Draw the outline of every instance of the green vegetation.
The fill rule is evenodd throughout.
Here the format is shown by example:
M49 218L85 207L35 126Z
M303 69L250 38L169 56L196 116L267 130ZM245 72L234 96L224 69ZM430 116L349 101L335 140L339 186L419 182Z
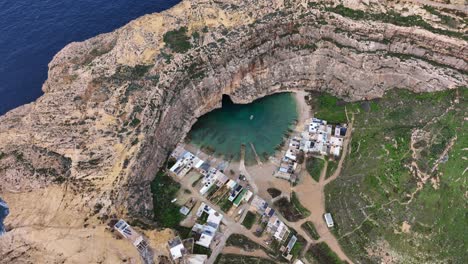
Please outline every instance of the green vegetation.
M179 29L166 32L163 37L163 40L170 49L175 52L180 53L184 53L188 51L192 46L190 42L190 38L187 34L187 29L188 28L184 27L179 28Z
M297 211L299 211L304 218L309 216L310 215L310 211L301 204L297 196L296 192L292 192L291 199L291 203L293 204Z
M319 158L312 157L308 157L306 161L306 169L307 171L313 179L317 182L319 182L321 173L323 169L325 162L325 161Z
M301 225L301 228L305 230L312 239L316 240L320 238L320 237L316 230L314 225L311 221L307 221Z
M141 122L138 118L134 117L130 123L129 125L133 127L134 127L138 126Z
M183 227L185 226L176 225L178 226L173 227L177 233L179 237L183 240L191 237L192 235L192 228L188 227Z
M250 211L248 211L242 223L246 228L250 230L255 222L257 217L256 218L256 214Z
M310 211L309 211L301 205L299 200L297 198L295 193L293 192L290 202L286 197L283 197L278 200L274 202L274 205L277 209L286 219L287 220L291 222L295 222L306 217L310 215Z
M171 59L172 61L173 56L172 54L164 53L166 52L162 51L160 53L163 58L165 59L165 63L170 63Z
M203 175L199 175L197 179L192 183L192 187L198 186L196 185L203 179Z
M298 257L303 250L306 244L306 242L302 241L297 241L290 252L290 253L294 258Z
M347 104L343 101L329 94L325 93L316 94L318 93L312 93L308 96L309 100L309 104L314 108L315 117L328 121L330 123L348 123L345 107L349 111L348 113L355 111L359 104Z
M206 197L211 198L211 196L220 188L215 184L213 184L208 190L206 193Z
M324 10L331 12L339 14L343 16L348 17L355 20L368 20L379 21L396 25L400 26L411 27L417 26L432 32L435 33L459 38L467 40L468 38L467 36L460 32L452 31L436 28L427 22L419 15L403 16L399 14L393 10L390 10L386 13L373 13L365 12L361 10L356 10L348 8L340 4L335 7L328 7Z
M440 19L442 23L448 26L453 28L457 28L458 24L457 20L450 16L443 14L440 12L435 8L431 6L425 5L423 8L430 13L436 16Z
M251 251L259 249L264 250L262 246L251 240L247 237L241 234L233 234L231 235L230 235L226 242L226 246L232 246L236 247L241 248L247 251Z
M428 263L438 261L449 263L462 263L468 248L465 232L467 215L465 193L468 187L463 174L467 164L462 157L467 154L462 150L468 144L466 123L463 119L468 108L468 89L461 88L441 92L416 94L403 90L393 90L386 93L383 98L372 103L369 111L361 111L355 115L354 130L350 147L351 151L344 163L339 178L325 187L327 211L333 214L335 222L334 231L340 239L340 243L344 251L356 261L363 262L370 261L367 250L383 239L388 245L387 251L394 251L401 257L396 261L404 263ZM419 190L417 183L421 181L413 172L417 166L419 175L428 174L429 178ZM401 233L403 221L411 226L409 232ZM443 155L445 149L452 143L454 143L447 155Z
M278 189L274 188L268 188L267 191L273 199L274 198L275 198L279 196L279 194L280 196L282 192Z
M177 226L182 219L182 216L179 212L179 206L170 202L176 197L177 193L180 188L180 184L176 182L169 176L163 171L159 171L156 175L154 179L151 183L151 191L153 195L153 200L154 220L162 227L173 228Z
M116 71L111 77L112 80L117 82L132 81L138 80L142 78L153 66L154 65L137 65L133 67L124 65L122 65L117 67Z
M194 254L198 254L207 255L208 257L210 256L212 252L211 253L211 249L201 246L197 244L194 244L193 253Z
M329 159L331 160L328 160L327 169L325 178L327 179L333 175L333 174L336 170L338 166L338 161L333 160Z
M232 254L219 254L215 262L217 264L237 264L241 263L246 264L274 264L277 262L268 259L249 256L240 255Z
M320 264L339 264L346 263L340 259L329 247L326 243L322 242L320 243L311 245L307 252L306 253L306 257L309 261L313 262L313 260L317 261Z
M209 216L209 214L205 212L203 212L201 216L198 218L198 222L201 224L205 224L206 223Z
M229 195L225 195L218 203L218 204L223 212L228 212L231 208L233 205L234 204L230 201L229 200Z

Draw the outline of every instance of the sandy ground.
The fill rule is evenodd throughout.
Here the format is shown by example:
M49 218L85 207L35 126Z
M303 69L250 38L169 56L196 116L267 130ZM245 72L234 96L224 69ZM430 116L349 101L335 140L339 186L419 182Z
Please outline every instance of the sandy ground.
M252 178L255 182L257 186L258 190L258 195L268 201L271 197L266 190L269 188L275 188L281 190L282 194L288 196L291 192L291 185L288 181L274 177L273 175L277 168L276 164L269 162L262 165L249 166L247 168Z
M315 182L306 170L302 170L299 177L300 181L298 185L293 188L287 181L275 178L273 174L277 167L271 162L266 164L248 167L249 172L253 177L259 189L259 196L266 198L271 198L265 189L272 187L282 190L283 195L289 195L292 190L296 192L302 205L312 212L310 216L297 222L291 223L285 222L299 232L303 233L300 225L307 221L312 221L320 237L319 241L314 241L304 235L308 241L317 242L326 242L333 251L342 259L352 263L352 262L342 250L335 236L330 231L323 218L325 211L325 196L324 191L325 185L336 179L340 174L343 162L346 155L352 129L352 121L349 127L350 132L346 137L343 150L343 154L333 175L329 178L325 180L325 176L328 163L326 163L322 171L319 182ZM295 130L299 132L303 131L305 121L311 117L310 107L305 102L304 97L307 93L303 92L301 93L296 93L299 117L299 121ZM286 148L285 146L283 150L275 155L275 159L280 159Z
M308 94L308 92L304 91L296 91L294 94L296 99L298 116L298 120L297 125L295 130L300 132L304 130L305 124L306 121L312 117L311 107L306 102L305 98Z
M270 203L273 201L267 191L268 188L275 188L281 190L283 196L289 196L293 190L296 192L303 206L311 212L310 216L297 222L292 223L282 219L286 224L295 229L310 243L322 242L326 242L333 251L337 253L339 257L351 263L352 262L341 249L338 241L327 226L323 218L325 211L325 204L324 187L339 176L349 141L350 132L344 145L342 157L334 174L329 178L325 180L326 163L321 175L319 182L315 182L305 169L301 171L299 177L300 180L298 185L294 187L287 181L273 176L278 167L278 164L287 149L286 145L265 163L253 165L247 167L243 166L243 162L230 162L224 171L231 178L235 177L241 173L247 173L252 180L258 195L265 199ZM299 132L304 130L305 121L312 117L311 111L304 98L308 92L300 91L295 93L297 103L298 121L294 131ZM300 226L307 221L312 221L321 238L316 241L311 239ZM222 250L223 253L230 253L265 257L263 251L247 252L241 249L233 247L227 247ZM206 160L211 160L212 165L220 162L220 160L214 157L203 154ZM188 149L194 153L201 154L198 148L192 145L188 145ZM254 239L254 241L260 242L259 239L253 237L252 233L247 231L242 233ZM228 230L231 232L245 231L238 227L234 230ZM220 247L217 247L217 251L220 252ZM349 130L352 131L352 124ZM200 197L201 200L205 199Z
M117 238L109 229L106 224L101 223L91 216L85 224L83 215L89 215L89 210L77 196L69 194L66 188L59 186L52 186L47 188L35 190L28 193L17 194L13 193L3 193L4 198L9 201L10 215L5 219L5 223L10 230L0 240L0 263L22 263L32 259L39 263L142 263L141 259L137 250L129 241ZM156 254L169 255L165 246L171 235L169 230L161 231L150 231L144 234L149 238L148 242L154 249ZM25 210L26 204L30 204L33 200L36 205L33 210ZM14 248L14 251L4 251ZM136 228L138 232L144 233Z
M285 145L281 150L276 152L274 156L269 161L259 165L248 166L247 169L251 176L254 180L258 188L258 194L262 197L267 199L271 198L267 191L268 188L276 188L282 191L282 195L289 196L291 192L291 185L288 181L274 177L273 175L278 168L279 163L288 147L286 143ZM311 118L312 114L310 107L306 102L305 97L308 93L304 91L298 91L294 93L296 101L298 117L298 121L294 129L296 132L300 132L304 130L305 121Z
M331 177L325 180L326 171L328 163L325 163L324 169L323 169L318 183L313 180L306 170L301 171L303 175L301 184L297 185L294 190L297 194L302 205L308 209L311 213L309 217L300 221L299 224L308 221L312 221L320 237L319 242L326 242L331 249L342 259L352 263L352 262L342 250L336 237L331 233L322 216L325 214L325 196L324 191L325 185L336 179L340 175L342 167L347 151L352 131L352 122L351 122L348 130L349 132L346 136L343 149L342 156L335 171Z

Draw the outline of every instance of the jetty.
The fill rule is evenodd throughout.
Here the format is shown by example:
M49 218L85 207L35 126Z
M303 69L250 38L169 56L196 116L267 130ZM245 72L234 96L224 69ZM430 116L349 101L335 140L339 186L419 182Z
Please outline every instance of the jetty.
M263 164L257 153L255 148L252 142L250 142L250 145L252 149L256 160L258 164L258 165L262 165Z

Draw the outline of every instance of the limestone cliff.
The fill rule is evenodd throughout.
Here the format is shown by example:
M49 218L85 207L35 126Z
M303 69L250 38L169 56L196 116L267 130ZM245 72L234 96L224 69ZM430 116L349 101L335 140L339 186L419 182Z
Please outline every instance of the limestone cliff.
M50 244L42 246L37 236L70 238L60 230L64 228L92 236L94 227L103 228L101 223L111 215L152 216L152 203L149 183L169 152L184 136L199 116L219 106L223 94L228 94L237 102L247 102L272 93L295 89L308 89L329 92L349 100L380 97L387 89L398 87L420 92L449 89L465 85L468 68L468 54L464 21L467 12L463 7L433 3L446 12L458 23L447 27L416 2L388 3L384 1L344 1L344 5L357 9L351 11L330 1L321 2L285 0L225 0L219 1L187 0L162 13L146 15L113 32L101 35L80 43L70 43L50 61L48 79L43 86L44 95L35 102L15 109L0 118L0 195L10 204L11 214L5 223L13 230L0 243L0 254L25 258L56 256L64 261L69 253ZM15 243L22 243L30 249L15 248ZM82 251L90 254L88 242ZM97 253L96 257L105 259L109 257ZM110 235L102 234L103 239L111 239ZM36 234L33 240L27 232Z

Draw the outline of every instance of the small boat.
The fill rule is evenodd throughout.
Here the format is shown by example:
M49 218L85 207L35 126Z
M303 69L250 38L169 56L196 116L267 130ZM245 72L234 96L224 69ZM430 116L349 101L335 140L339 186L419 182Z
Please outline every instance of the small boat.
M250 117L250 119L251 121L254 117L252 114Z

